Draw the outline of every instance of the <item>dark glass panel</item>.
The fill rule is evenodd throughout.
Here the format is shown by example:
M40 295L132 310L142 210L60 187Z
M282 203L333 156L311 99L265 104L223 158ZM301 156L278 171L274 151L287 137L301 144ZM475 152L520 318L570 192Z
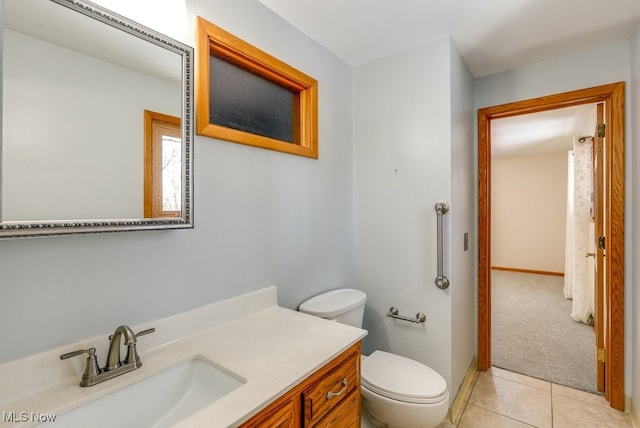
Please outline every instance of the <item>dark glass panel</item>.
M295 143L295 119L294 114L297 94L290 90L213 55L210 55L210 123L267 137L290 143Z

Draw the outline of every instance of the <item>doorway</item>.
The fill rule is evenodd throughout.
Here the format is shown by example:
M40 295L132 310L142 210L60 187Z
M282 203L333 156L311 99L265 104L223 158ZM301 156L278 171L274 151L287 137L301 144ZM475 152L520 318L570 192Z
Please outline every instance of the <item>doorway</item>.
M597 394L596 367L594 353L596 345L593 321L595 303L593 257L586 257L586 253L593 253L592 245L595 220L593 206L593 140L597 127L597 104L585 104L492 120L491 129L491 211L492 366Z
M607 260L603 274L606 287L603 291L604 313L601 317L604 338L602 351L598 352L604 361L604 393L611 406L620 410L624 410L624 201L624 82L612 84L480 109L478 113L478 167L479 181L478 204L479 213L478 222L478 368L483 371L491 367L491 212L491 120L584 104L603 103L605 108L606 135L602 149L603 153L605 177L603 209L605 219L602 248L597 251Z

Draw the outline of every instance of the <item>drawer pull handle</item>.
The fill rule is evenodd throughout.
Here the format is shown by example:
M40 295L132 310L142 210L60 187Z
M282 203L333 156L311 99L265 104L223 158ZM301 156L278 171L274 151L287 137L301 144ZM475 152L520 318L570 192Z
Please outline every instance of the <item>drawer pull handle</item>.
M328 400L336 396L338 396L345 392L345 391L347 388L348 379L346 378L344 378L342 382L343 387L342 388L339 392L335 392L329 391L327 394L327 400Z

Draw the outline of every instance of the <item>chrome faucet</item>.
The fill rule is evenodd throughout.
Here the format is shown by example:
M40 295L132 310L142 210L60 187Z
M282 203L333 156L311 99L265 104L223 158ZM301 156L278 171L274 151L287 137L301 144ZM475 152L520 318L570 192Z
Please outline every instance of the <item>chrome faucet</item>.
M155 332L155 328L148 329L135 334L127 325L120 325L109 338L110 344L106 364L101 370L98 366L95 347L85 350L79 350L64 354L60 356L62 360L87 353L88 354L86 366L80 385L83 387L91 386L136 369L140 367L142 363L136 349L137 337ZM124 337L124 343L127 347L127 353L124 360L121 359L120 350L121 342Z

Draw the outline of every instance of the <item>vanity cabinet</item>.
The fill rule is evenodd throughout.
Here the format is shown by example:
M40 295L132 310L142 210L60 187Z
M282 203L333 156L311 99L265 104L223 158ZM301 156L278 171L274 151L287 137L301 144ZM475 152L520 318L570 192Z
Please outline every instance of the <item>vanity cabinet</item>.
M360 424L360 409L361 405L360 386L360 360L361 346L358 342L283 395L242 425L243 428L263 427L294 428L307 427L320 428L325 427L358 428Z

